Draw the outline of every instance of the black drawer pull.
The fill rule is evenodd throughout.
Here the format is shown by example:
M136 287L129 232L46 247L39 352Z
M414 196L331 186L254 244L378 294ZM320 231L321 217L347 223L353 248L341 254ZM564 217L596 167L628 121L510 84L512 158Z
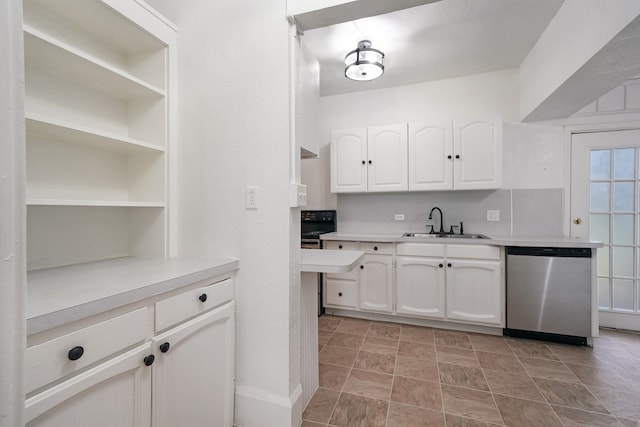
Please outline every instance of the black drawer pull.
M452 264L450 263L447 264L448 267L452 267Z
M166 353L169 349L170 348L170 344L169 342L165 342L159 346L159 348L162 353Z
M343 247L341 244L337 247L340 249L344 248Z
M154 355L151 355L147 356L143 359L144 363L146 366L150 366L154 363L155 359L155 357Z
M448 159L452 159L452 155L448 155L447 158Z
M460 155L456 155L455 157L456 159L460 159L462 157Z
M341 292L338 293L339 297L342 297L343 293Z
M379 247L375 246L373 247L374 251L377 251L379 249L377 248Z
M364 266L362 265L361 264L360 269L364 269Z
M201 294L198 299L202 302L206 302L207 298L207 294Z
M74 361L80 359L84 353L84 348L81 346L77 346L68 351L68 359L72 361Z
M443 268L445 266L441 263L437 266L439 266L439 268Z

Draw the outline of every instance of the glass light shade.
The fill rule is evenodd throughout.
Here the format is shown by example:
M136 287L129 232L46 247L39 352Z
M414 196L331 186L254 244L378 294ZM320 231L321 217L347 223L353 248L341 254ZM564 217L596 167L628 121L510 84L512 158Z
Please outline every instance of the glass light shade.
M371 48L371 43L366 40L359 42L357 49L347 54L345 58L345 76L350 79L358 81L366 81L375 79L381 76L385 70L383 65L384 55L381 51Z

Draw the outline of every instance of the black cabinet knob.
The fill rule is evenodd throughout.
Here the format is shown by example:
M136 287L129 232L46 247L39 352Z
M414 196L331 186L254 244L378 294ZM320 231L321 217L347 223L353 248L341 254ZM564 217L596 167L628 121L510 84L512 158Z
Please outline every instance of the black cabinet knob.
M168 351L170 347L170 343L168 342L163 342L159 347L159 348L162 353L166 353Z
M444 266L441 262L439 265L439 268L443 268Z
M456 159L460 159L461 158L460 155L456 155L455 157Z
M452 155L448 155L447 158L448 159L452 159Z
M362 265L361 264L360 269L364 269L364 266Z
M338 247L340 249L344 248L342 247L344 246L340 244Z
M340 298L343 294L342 292L339 292L338 296L339 295Z
M366 164L365 160L362 160L362 165L365 165Z
M154 355L151 355L147 356L143 359L144 363L146 366L150 366L154 363L155 359L155 357Z
M77 346L68 351L68 359L72 361L74 361L80 359L84 353L84 348L80 346Z
M449 267L452 267L452 264L451 263L447 263L448 268Z
M372 160L369 160L368 163L371 164L372 164Z
M202 302L206 302L207 298L207 294L202 294L197 298Z
M376 251L378 250L378 247L376 246L375 245L373 249L375 250L373 251Z

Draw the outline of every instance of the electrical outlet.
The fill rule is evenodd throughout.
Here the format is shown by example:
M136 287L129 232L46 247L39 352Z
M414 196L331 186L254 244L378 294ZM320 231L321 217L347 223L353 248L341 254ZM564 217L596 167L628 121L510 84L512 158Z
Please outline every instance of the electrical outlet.
M257 199L258 195L258 187L256 186L247 186L246 189L246 209L252 209L257 210L258 208L258 203Z
M487 221L500 221L500 211L498 210L487 210Z
M404 221L405 219L405 215L403 214L395 214L394 217L395 220L398 221Z

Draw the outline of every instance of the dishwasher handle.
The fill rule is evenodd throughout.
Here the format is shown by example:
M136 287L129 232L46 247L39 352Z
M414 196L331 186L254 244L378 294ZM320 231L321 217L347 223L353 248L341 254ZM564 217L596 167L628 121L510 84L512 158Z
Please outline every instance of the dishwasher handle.
M511 256L515 255L528 256L559 257L586 258L591 258L592 254L591 248L577 248L555 247L519 247L514 246L510 247L506 247L506 254Z

